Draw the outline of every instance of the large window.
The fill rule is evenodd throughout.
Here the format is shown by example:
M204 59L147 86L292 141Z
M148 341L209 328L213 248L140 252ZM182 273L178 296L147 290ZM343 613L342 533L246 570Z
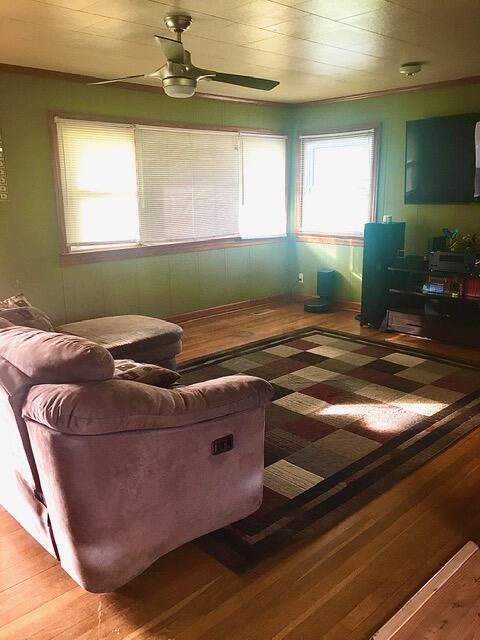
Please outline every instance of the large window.
M56 123L65 249L70 252L209 241L217 239L240 239L282 236L286 233L285 171L286 141L284 136L226 131L200 130L76 120L56 117Z
M299 234L312 234L334 239L362 238L364 225L375 218L376 181L378 142L378 131L376 127L358 130L353 130L301 136L300 140L301 162L300 189Z

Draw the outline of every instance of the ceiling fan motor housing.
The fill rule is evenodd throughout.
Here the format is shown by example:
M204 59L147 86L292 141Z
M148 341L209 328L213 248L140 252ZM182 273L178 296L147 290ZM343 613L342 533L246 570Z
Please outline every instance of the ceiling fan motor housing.
M189 29L192 23L192 18L189 14L176 13L171 14L167 14L164 19L167 27L170 31L180 34Z

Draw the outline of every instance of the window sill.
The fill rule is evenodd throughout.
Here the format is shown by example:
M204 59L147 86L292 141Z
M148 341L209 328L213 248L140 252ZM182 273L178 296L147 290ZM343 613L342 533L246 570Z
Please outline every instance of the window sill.
M216 249L230 248L275 243L285 241L286 236L250 239L231 238L158 245L100 249L70 252L61 252L60 257L61 265L65 266L118 260L156 256L161 255L205 251Z
M301 242L319 243L323 244L340 245L345 245L363 247L364 245L364 240L363 235L332 235L301 232L296 232L296 239Z

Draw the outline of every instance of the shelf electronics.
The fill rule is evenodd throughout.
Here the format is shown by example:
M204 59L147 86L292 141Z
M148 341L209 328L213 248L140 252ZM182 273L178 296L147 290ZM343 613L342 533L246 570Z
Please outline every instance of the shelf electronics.
M457 253L446 251L434 251L429 254L429 269L431 273L440 272L466 274L470 274L473 270L475 266L475 255L470 253Z

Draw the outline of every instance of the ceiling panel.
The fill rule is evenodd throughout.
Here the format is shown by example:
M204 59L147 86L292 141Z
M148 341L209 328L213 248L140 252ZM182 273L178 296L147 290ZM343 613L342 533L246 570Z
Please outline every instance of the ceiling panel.
M379 9L386 4L386 0L304 0L295 5L298 9L318 15L329 19L337 20Z
M72 30L78 30L93 24L99 21L99 16L82 11L73 10L57 6L45 4L34 0L1 0L0 5L0 18L7 18L14 19L36 24L52 26Z
M86 8L92 4L93 0L44 0L43 4L77 10L82 10Z
M424 14L435 20L441 20L450 24L470 24L478 30L478 20L480 20L480 3L469 0L423 0L420 2L417 0L392 0L392 3Z
M139 42L146 45L156 46L152 27L118 19L112 18L105 18L84 30L84 32L98 35L107 38L112 38L134 42ZM168 31L164 29L155 29L155 33L162 35L167 35Z
M325 18L310 14L304 14L299 17L271 26L270 30L277 33L305 40L311 40L315 41L317 37L323 34L335 32L339 30L343 26L338 22Z
M356 28L364 30L399 40L414 43L418 43L424 40L428 40L428 35L432 30L436 31L448 26L439 22L433 23L428 15L391 3L380 9L344 19L341 21Z
M258 28L253 26L236 23L232 23L227 26L216 30L215 37L216 41L224 42L241 45L251 44L266 39L275 37L275 33L267 30Z
M302 17L302 12L292 7L268 0L254 0L245 4L242 3L221 14L234 22L260 27L267 27L300 17ZM196 5L193 1L190 5Z
M478 27L480 20L480 0L170 0L0 0L0 62L107 78L152 71L163 64L164 58L153 37L155 33L170 35L163 22L165 12L186 10L193 16L193 26L184 36L184 42L196 65L221 71L279 79L280 85L269 93L212 82L200 84L200 90L221 95L291 102L320 99L458 78L480 74ZM425 63L422 74L407 80L397 72L400 64L417 60ZM144 84L155 84L154 80L144 79Z

